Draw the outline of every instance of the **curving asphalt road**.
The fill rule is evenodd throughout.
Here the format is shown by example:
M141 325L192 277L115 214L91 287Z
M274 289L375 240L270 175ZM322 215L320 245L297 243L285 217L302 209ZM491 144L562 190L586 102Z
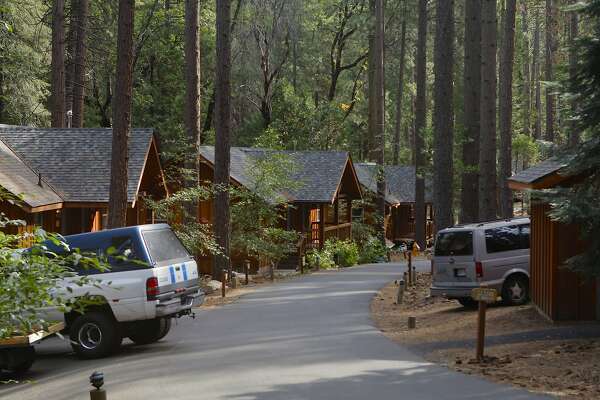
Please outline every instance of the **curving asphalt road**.
M402 347L391 342L373 327L369 314L369 302L379 288L400 275L400 265L380 264L352 268L339 272L323 272L262 288L242 298L239 302L216 309L197 312L196 320L182 318L163 342L145 346L125 345L121 354L107 359L87 361L76 360L65 343L55 338L42 344L37 349L40 356L29 377L30 383L0 386L0 398L32 400L88 399L88 376L95 370L104 371L108 400L229 399L233 400L358 399L523 399L546 398L506 386L491 383L475 377L459 374L426 362Z

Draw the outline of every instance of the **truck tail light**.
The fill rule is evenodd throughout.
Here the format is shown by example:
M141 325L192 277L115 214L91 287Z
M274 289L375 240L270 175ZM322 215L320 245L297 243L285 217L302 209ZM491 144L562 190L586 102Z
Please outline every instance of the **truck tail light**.
M475 265L476 277L478 278L482 278L483 276L483 267L481 262L476 262Z
M146 288L147 300L149 301L156 300L157 295L159 294L158 279L157 277L151 277L147 279L146 284Z

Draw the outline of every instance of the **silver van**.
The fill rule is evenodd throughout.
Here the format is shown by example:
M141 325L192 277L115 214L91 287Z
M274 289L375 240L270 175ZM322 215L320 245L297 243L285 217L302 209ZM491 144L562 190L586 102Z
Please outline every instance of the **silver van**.
M466 307L473 307L477 304L471 297L471 289L483 286L496 289L506 304L517 305L527 303L529 296L530 222L529 218L515 218L507 220L456 226L439 231L436 238L432 260L432 285L430 289L432 296L440 296L457 300Z

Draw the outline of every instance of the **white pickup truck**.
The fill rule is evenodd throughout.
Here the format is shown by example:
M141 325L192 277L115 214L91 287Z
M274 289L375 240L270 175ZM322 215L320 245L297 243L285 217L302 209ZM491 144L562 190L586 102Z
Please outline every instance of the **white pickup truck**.
M74 350L81 358L93 358L104 357L119 348L124 337L128 337L137 344L146 344L161 340L169 331L172 318L192 314L191 307L202 302L205 293L199 288L197 264L167 224L154 224L114 229L66 236L66 243L72 248L78 248L82 252L96 253L106 260L110 266L110 270L101 272L93 269L78 269L78 275L90 275L91 282L82 286L75 285L72 280L66 280L60 289L61 295L73 299L90 296L99 301L85 308L85 313L72 312L65 314L56 309L40 310L44 318L49 321L64 320Z

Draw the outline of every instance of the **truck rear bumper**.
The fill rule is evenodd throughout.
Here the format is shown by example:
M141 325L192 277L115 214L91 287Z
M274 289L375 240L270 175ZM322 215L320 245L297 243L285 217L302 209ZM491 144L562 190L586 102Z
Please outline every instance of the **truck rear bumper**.
M201 290L197 290L196 292L190 293L180 297L175 297L165 301L161 301L157 304L156 309L156 317L163 317L172 316L180 313L183 311L191 309L193 306L201 304L204 300L205 293Z
M471 297L471 293L472 289L481 287L492 288L500 291L502 286L502 282L493 281L495 282L484 282L484 284L477 284L466 286L455 286L433 285L430 288L430 295L433 297L444 297L450 299L455 299L462 298Z

